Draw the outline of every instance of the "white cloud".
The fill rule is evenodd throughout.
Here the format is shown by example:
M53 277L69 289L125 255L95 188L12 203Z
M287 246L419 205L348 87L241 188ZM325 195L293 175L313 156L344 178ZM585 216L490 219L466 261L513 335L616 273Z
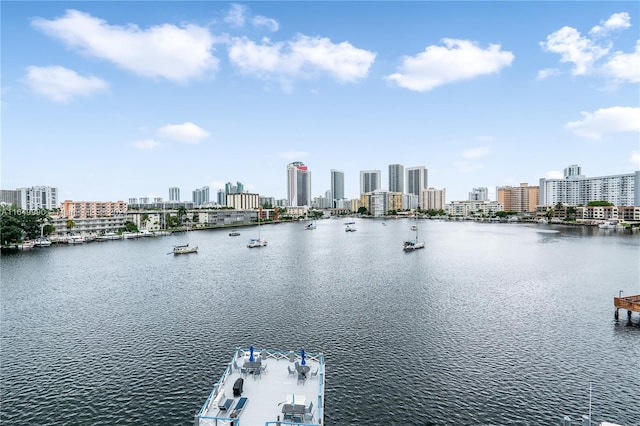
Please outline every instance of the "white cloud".
M271 18L266 17L259 15L252 18L252 24L256 27L264 27L268 30L272 32L278 31L279 27L278 22Z
M280 153L280 156L285 159L292 161L298 160L309 156L309 152L298 151L300 152L289 151L291 152L284 152Z
M572 72L575 75L581 75L586 74L591 71L594 63L609 52L610 47L602 47L595 44L589 39L583 36L574 28L565 26L559 30L547 36L547 41L539 43L544 50L561 55L561 62L568 62L574 65Z
M539 70L537 74L537 80L543 80L552 76L560 74L560 70L552 68L546 68L548 69Z
M548 179L560 179L564 178L564 176L563 172L559 171L549 171L545 173L545 178Z
M160 128L157 132L158 136L180 142L191 144L197 144L209 136L208 132L196 125L190 122L176 125L170 124Z
M489 148L487 147L477 147L479 148L470 149L463 151L462 156L463 158L470 159L480 158L486 156L489 152Z
M583 120L568 123L564 126L578 135L591 139L599 139L605 134L619 132L640 132L640 107L623 107L617 106L608 108L599 109L594 112L582 112Z
M258 44L244 37L234 39L229 49L229 57L232 63L239 67L245 74L253 74L265 79L278 79L286 81L291 78L314 78L324 73L342 82L351 82L366 77L376 55L375 53L355 47L348 42L334 43L327 38L309 37L299 34L293 40L286 42L273 42L266 37Z
M636 151L632 151L629 158L629 162L632 163L633 167L636 169L640 168L640 152Z
M139 140L134 142L133 145L136 149L143 150L152 150L156 148L159 144L160 143L152 139L146 139L144 140Z
M514 55L510 52L501 50L501 45L492 44L484 50L472 41L452 39L442 39L444 46L429 46L422 52L414 56L405 56L398 72L385 77L401 87L421 92L428 91L445 84L461 80L471 79L481 75L497 73L503 68L511 65Z
M226 16L225 16L223 21L235 27L243 27L246 20L246 16L248 12L248 7L243 5L236 4L232 4L230 9L227 12Z
M124 69L143 76L164 78L170 80L180 82L199 76L208 71L216 71L218 66L218 59L211 54L214 39L206 28L188 24L180 27L169 24L160 25L144 30L133 24L125 26L112 26L103 20L76 10L68 10L64 17L52 20L37 18L31 22L34 26L50 36L60 39L68 46L76 49L88 56L95 57L109 61Z
M55 102L64 103L70 101L76 97L82 96L86 97L98 92L106 91L109 85L104 81L95 77L84 77L72 70L58 66L41 67L29 66L27 70L26 82L33 91L45 96Z
M485 142L492 142L496 140L497 139L493 136L485 135L476 137L477 142L478 141Z
M636 43L635 52L628 54L621 52L615 52L603 67L606 72L616 80L626 81L634 83L640 82L640 39Z
M628 28L631 26L630 21L630 15L626 12L622 12L613 14L610 18L605 21L601 21L600 25L596 26L591 29L590 33L594 35L599 35L607 33L613 30L619 30Z

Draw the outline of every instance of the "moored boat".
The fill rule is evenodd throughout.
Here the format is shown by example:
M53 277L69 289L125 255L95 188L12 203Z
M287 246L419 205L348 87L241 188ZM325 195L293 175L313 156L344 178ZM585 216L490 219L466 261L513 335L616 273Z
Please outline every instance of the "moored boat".
M172 253L175 254L180 254L197 253L198 249L198 246L191 246L188 244L184 244L186 245L177 245L173 247Z
M616 229L617 227L617 223L613 221L607 221L605 222L600 224L597 226L601 229Z
M31 240L25 240L17 245L17 248L20 250L27 250L31 249L35 247L35 241Z
M229 232L229 236L237 236L241 235L239 231L235 230L231 230L233 231Z
M250 239L247 245L247 247L252 248L259 247L263 247L267 245L267 241L259 238L255 239Z
M194 426L215 425L266 426L287 425L300 425L311 426L324 424L324 402L325 374L324 357L322 353L306 353L303 348L300 352L272 350L256 350L251 346L247 348L236 348L223 374L195 416Z
M73 244L71 245L78 244L84 244L86 241L84 236L80 235L72 235L67 237L67 244Z
M34 243L36 247L48 247L52 245L52 243L48 238L44 237L37 237Z

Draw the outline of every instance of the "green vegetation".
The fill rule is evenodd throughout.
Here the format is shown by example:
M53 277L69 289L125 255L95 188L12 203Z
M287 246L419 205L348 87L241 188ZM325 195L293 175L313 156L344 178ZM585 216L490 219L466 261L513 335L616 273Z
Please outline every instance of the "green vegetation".
M594 207L605 206L613 206L613 203L612 203L605 201L591 201L589 202L588 202L587 206Z
M46 236L53 231L53 226L45 223L49 220L49 212L44 209L32 211L26 211L12 206L10 207L2 207L0 211L0 238L2 246L9 245L18 243L26 239L33 239L39 236L42 231Z

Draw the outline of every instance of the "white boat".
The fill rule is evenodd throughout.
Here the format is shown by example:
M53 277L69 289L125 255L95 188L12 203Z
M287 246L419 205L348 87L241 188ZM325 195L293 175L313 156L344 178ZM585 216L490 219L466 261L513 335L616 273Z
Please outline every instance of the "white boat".
M312 230L317 228L316 224L312 222L310 223L305 226L305 230Z
M418 240L418 229L417 225L412 225L411 230L415 231L415 239L411 240L407 240L403 242L403 250L406 251L413 251L419 249L425 248L425 243Z
M17 245L17 248L20 250L27 250L31 249L35 247L35 241L33 240L25 240Z
M38 247L48 247L52 245L52 243L48 238L44 237L38 237L34 242L35 246Z
M267 241L262 239L261 238L260 233L261 213L261 209L258 215L258 238L250 239L247 244L248 249L249 248L264 247L267 245Z
M548 224L548 221L545 219L542 218L538 220L538 223L541 224L545 225Z
M355 232L357 230L354 225L346 225L345 230L345 232Z
M240 234L241 233L236 230L231 230L233 231L229 232L229 236L239 236Z
M198 250L198 246L191 246L188 244L184 244L186 245L177 245L173 247L172 253L175 254L181 254L196 253Z
M139 233L135 232L123 232L122 235L124 239L136 239L140 237Z
M71 244L73 245L78 244L82 244L86 242L85 237L81 235L72 235L67 237L67 244Z
M97 237L97 241L104 241L117 240L122 239L122 236L117 234L113 232L107 232Z
M617 227L617 223L613 221L608 221L598 225L599 228L602 229L616 229Z
M253 350L252 346L248 348L239 348L235 350L221 377L215 385L200 410L195 414L194 426L217 425L265 426L288 425L320 426L324 424L324 408L325 372L324 357L322 353L305 353L304 348L299 352L271 350Z
M263 247L267 245L267 241L259 238L255 239L250 239L247 245L248 248Z

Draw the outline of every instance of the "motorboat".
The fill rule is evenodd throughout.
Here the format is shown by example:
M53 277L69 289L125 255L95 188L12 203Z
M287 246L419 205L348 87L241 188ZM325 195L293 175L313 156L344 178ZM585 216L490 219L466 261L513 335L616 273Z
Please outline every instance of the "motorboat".
M84 236L80 235L69 235L67 239L67 244L73 244L71 245L80 244L84 244L86 241Z
M229 236L238 236L242 235L236 230L231 230L233 231L229 232Z
M312 222L310 223L305 226L305 230L312 230L317 228L316 224Z
M195 426L216 425L282 426L289 425L319 426L324 424L325 392L325 368L323 353L307 353L303 348L299 351L275 350L256 350L251 346L247 348L237 348L233 353L222 374L193 420Z
M27 250L31 249L35 247L35 241L33 240L25 240L17 245L17 248L20 250Z
M600 224L597 226L601 229L616 229L617 227L617 223L613 221L607 221L605 222Z
M36 247L49 247L53 244L52 243L48 238L44 237L38 237L34 242L34 243Z
M354 225L346 225L345 230L345 232L355 232L357 230Z
M420 242L416 240L408 240L403 243L403 250L406 251L411 251L419 249L425 248L425 244L424 242Z
M175 254L180 254L197 253L198 249L198 246L190 246L189 244L185 244L183 245L177 245L173 247L172 253Z

